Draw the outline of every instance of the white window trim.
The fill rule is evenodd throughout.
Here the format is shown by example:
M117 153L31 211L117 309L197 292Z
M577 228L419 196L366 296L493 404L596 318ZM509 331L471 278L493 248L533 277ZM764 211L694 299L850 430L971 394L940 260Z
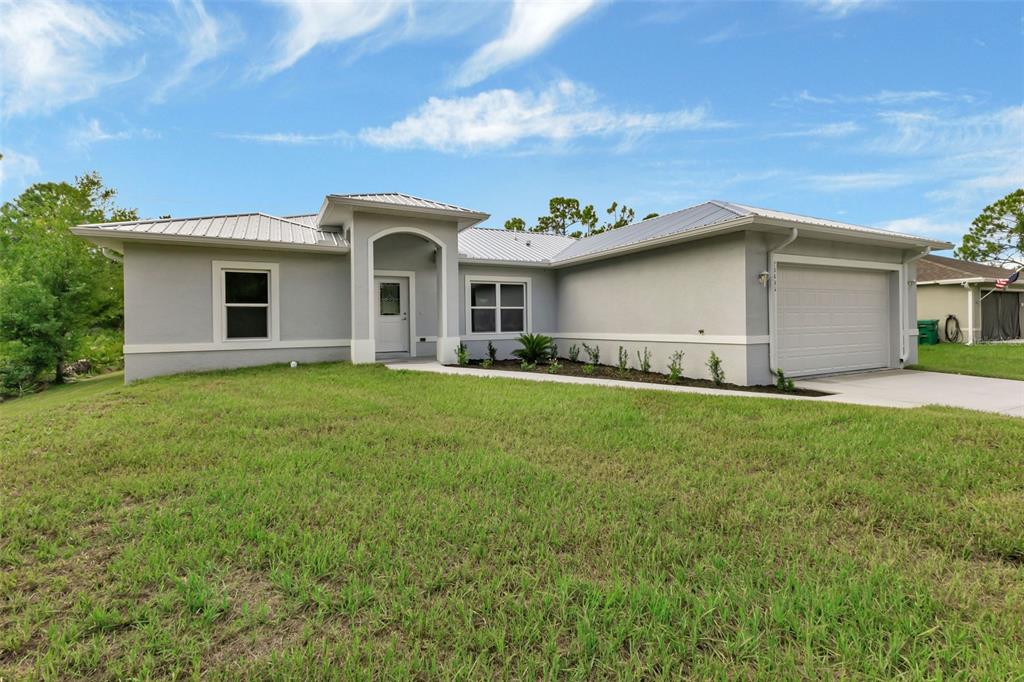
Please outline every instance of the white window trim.
M212 295L213 343L225 347L244 346L248 348L272 347L280 342L279 285L279 263L244 261L229 261L213 260L212 265ZM226 272L268 272L270 279L268 290L269 302L268 308L270 317L268 329L269 337L262 339L247 338L231 339L226 338L227 326L226 322L227 308L224 287Z
M490 340L517 339L522 334L532 333L532 278L526 277L474 275L465 277L465 324L466 330L465 337L471 339L486 339ZM496 284L496 304L494 308L496 312L496 329L500 328L500 284L524 284L524 305L525 309L524 322L524 330L520 332L472 332L472 284Z

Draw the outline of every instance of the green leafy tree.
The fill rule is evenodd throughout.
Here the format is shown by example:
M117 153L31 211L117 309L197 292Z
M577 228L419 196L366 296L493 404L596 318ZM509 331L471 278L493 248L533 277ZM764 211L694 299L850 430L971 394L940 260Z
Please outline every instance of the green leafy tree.
M970 230L964 237L960 246L955 252L956 257L963 259L1000 265L1014 264L1019 267L1024 267L1024 189L1018 189L986 207L973 222Z
M3 372L19 374L32 373L36 379L44 370L53 369L57 384L64 380L62 366L80 334L89 328L118 327L123 318L122 266L104 257L97 248L70 233L68 228L78 224L138 219L135 210L114 207L116 191L104 186L98 173L90 173L76 179L75 183L40 183L31 186L15 199L0 206L0 342L4 346Z
M526 227L523 219L519 217L513 217L504 222L504 229L508 231L515 231L520 232L525 231Z
M660 214L656 212L651 212L644 216L642 219L644 221L652 219L658 217Z
M553 197L549 202L549 211L548 215L538 217L537 224L532 230L536 232L546 232L555 234L566 235L569 229L575 225L580 224L582 215L579 200L574 198L560 197Z

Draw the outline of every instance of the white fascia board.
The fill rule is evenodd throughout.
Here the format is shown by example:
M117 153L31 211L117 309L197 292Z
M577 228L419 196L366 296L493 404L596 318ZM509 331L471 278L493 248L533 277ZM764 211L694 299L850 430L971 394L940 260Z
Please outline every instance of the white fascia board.
M917 286L928 285L957 285L977 283L995 282L995 278L972 277L974 278L960 278L940 280L917 281Z
M89 228L75 227L69 229L72 233L99 245L108 246L116 244L115 248L122 251L124 242L150 242L170 244L197 245L212 247L237 248L261 250L287 250L320 253L347 254L351 250L347 247L248 240L160 234L127 232Z
M754 222L761 225L789 228L798 228L801 232L801 236L805 236L805 232L815 233L858 241L881 241L894 246L913 247L928 246L935 250L952 248L954 244L948 242L893 233L866 228L862 231L856 229L837 227L810 222L795 221L758 216L754 216Z

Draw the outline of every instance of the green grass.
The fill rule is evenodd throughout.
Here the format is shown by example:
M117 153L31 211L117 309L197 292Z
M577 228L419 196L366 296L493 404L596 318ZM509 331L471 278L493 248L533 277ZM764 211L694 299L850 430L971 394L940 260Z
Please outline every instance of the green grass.
M961 344L942 343L937 345L922 345L918 347L919 357L918 363L910 368L914 369L1010 379L1024 380L1024 344L981 344L968 346Z
M81 378L65 384L57 385L51 384L36 393L27 394L18 398L9 398L0 403L0 418L11 418L16 415L40 413L50 409L62 407L71 402L79 403L107 392L123 384L123 372L113 372L103 375Z
M408 678L912 678L1019 679L1024 666L1024 420L950 409L891 410L848 405L695 395L394 372L375 366L321 365L175 377L97 391L44 395L0 406L0 678Z

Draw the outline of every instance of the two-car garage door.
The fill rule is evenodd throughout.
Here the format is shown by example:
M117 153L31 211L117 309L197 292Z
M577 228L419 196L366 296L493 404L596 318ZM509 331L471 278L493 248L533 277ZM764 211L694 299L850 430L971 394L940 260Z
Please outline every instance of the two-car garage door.
M797 376L890 367L893 319L890 310L890 272L780 263L778 267L777 300L776 366L784 370L787 375Z

